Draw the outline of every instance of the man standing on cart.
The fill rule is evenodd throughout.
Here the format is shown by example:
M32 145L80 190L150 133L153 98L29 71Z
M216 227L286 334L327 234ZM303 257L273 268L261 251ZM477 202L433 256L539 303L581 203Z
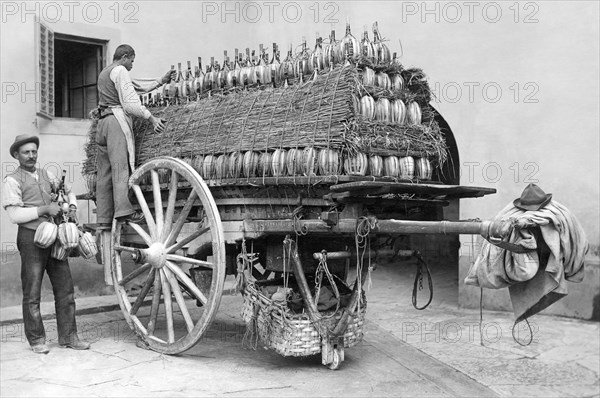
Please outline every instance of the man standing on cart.
M169 82L174 77L175 71L169 71L161 79L131 79L129 73L132 68L135 57L134 49L128 45L124 44L117 47L113 59L113 63L102 70L98 78L99 106L99 118L96 137L97 147L97 182L96 189L97 211L97 221L101 224L111 224L114 217L120 221L133 222L141 222L145 218L141 212L135 212L128 196L129 189L128 184L130 172L134 170L134 143L132 117L139 117L151 122L156 132L164 131L163 121L155 117L142 104L139 98L140 94L147 93Z
M39 137L30 135L19 135L10 148L10 154L19 161L19 168L13 173L7 176L4 182L2 205L7 212L11 222L18 224L17 245L21 259L21 277L23 293L23 319L26 337L34 353L46 354L50 351L46 343L46 335L40 310L41 288L43 276L47 271L53 290L55 303L59 345L78 350L85 350L90 348L89 344L79 340L76 327L74 289L68 261L51 258L51 248L43 249L35 245L34 238L38 226L49 217L56 217L62 210L51 195L53 189L60 185L58 178L43 168L36 168L39 143ZM69 212L73 217L77 207L75 196L65 184L64 191L68 196Z

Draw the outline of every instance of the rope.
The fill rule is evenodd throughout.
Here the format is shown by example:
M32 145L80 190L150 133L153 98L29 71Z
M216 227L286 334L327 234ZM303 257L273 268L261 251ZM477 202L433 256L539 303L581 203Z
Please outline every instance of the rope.
M479 313L479 323L480 341L480 345L484 347L483 336L483 288L480 287L480 292Z
M283 276L284 288L286 292L288 291L289 279L289 275L290 273L288 269L290 260L291 258L291 249L290 245L285 245L285 242L283 245Z
M302 225L299 229L298 224L299 220L303 217L304 212L304 208L301 204L293 210L292 214L293 226L296 236L304 236L308 234L308 228L306 225Z
M235 288L233 294L240 292L245 295L245 289L247 282L246 277L244 273L246 269L246 250L245 239L243 239L242 244L241 253L237 255L236 260L237 267L236 282Z
M433 283L430 270L427 264L422 257L421 253L415 250L413 255L417 258L417 270L413 287L412 296L412 303L415 309L422 310L428 307L432 301L433 297ZM429 299L425 305L421 307L418 306L417 301L417 291L423 290L423 265L425 268L427 273L429 293Z
M357 273L355 282L358 293L362 298L362 271L364 263L364 256L368 246L370 248L370 242L369 235L370 231L376 227L377 221L376 217L365 217L363 216L358 219L355 236L355 243L357 259ZM361 309L361 300L358 300L358 313ZM369 251L369 265L370 263L370 250Z
M515 321L515 322L512 327L512 331L511 329L513 340L522 346L527 346L531 344L533 340L533 331L529 322L527 318L524 319L529 330L529 338L527 342L526 343L522 343L515 335L515 328L518 323L522 322L524 321Z

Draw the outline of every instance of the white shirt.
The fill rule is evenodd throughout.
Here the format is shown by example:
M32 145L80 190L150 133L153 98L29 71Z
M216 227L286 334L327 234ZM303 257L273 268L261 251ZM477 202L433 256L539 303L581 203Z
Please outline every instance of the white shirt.
M121 105L126 114L146 119L150 118L151 114L140 102L139 95L147 93L161 86L162 82L158 79L138 79L132 80L127 70L122 64L113 68L110 74L110 78L115 84Z
M7 211L10 221L14 224L21 224L38 219L38 207L24 207L22 196L21 188L17 180L11 176L7 176L3 182L2 207ZM65 183L64 190L68 197L69 204L77 207L76 197L69 185ZM47 171L48 177L52 185L57 186L60 184L60 180L51 172ZM39 181L39 174L37 168L33 173L22 169L21 170Z

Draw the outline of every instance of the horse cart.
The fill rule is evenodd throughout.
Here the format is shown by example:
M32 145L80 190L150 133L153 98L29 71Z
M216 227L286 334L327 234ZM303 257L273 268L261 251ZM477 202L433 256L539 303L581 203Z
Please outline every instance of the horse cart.
M344 349L361 341L366 303L363 287L370 269L366 259L380 255L410 256L417 253L388 246L373 250L365 243L367 238L397 237L415 234L480 234L486 237L503 237L507 226L484 221L432 221L410 220L409 210L421 206L442 206L451 198L480 196L491 193L491 189L432 184L420 184L386 181L375 181L346 176L326 177L310 186L310 193L299 179L256 178L249 181L224 180L209 186L187 162L171 157L157 157L140 166L130 178L130 186L145 217L145 225L115 221L110 229L100 229L97 233L102 261L109 266L111 280L126 321L141 341L151 349L166 354L178 354L193 347L208 329L218 310L227 273L256 281L245 285L243 317L250 324L258 321L259 335L266 345L284 355L304 356L322 353L322 363L336 369L344 359ZM262 285L292 286L301 299L301 309L291 310L285 300L290 298L290 290L276 303L257 288ZM336 310L318 311L319 289L327 285L334 293ZM419 192L419 199L400 199L393 195ZM140 311L145 303L149 311ZM161 182L167 174L169 182Z
M136 124L136 168L128 181L132 197L145 216L144 224L113 222L112 227L85 226L95 231L108 282L113 284L124 317L141 342L151 350L167 354L179 354L198 344L217 314L227 275L236 275L236 284L244 298L242 316L251 335L264 346L286 356L322 355L322 363L335 370L344 359L344 349L361 342L367 301L363 286L373 268L370 260L380 256L419 256L418 252L394 243L397 239L415 234L480 234L487 238L505 236L510 226L486 221L444 221L440 211L454 199L479 197L496 192L488 188L459 186L444 180L443 165L447 148L434 146L452 133L439 114L429 106L430 97L418 72L387 64L377 69L338 66L327 72L316 72L311 80L273 88L231 90L227 95L199 95L195 101L189 98L153 112L166 120L167 132L159 135L147 124ZM401 77L398 88L369 85L364 76L367 71ZM182 80L178 93L189 93ZM410 114L387 114L392 109Z

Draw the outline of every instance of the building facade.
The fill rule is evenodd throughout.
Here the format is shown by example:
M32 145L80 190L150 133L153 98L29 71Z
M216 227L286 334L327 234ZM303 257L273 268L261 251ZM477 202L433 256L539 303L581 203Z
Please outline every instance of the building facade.
M38 134L40 138L40 166L58 172L64 169L77 194L88 191L80 172L88 126L87 112L97 105L96 80L99 71L111 62L115 47L125 42L137 49L133 77L160 77L174 63L214 56L219 60L224 49L243 48L278 42L282 49L299 43L303 35L311 39L318 30L324 37L333 27L341 38L347 17L353 25L353 34L359 38L362 26L377 21L392 50L400 54L405 65L423 67L436 97L434 104L452 128L458 149L460 184L495 188L498 193L484 198L462 200L459 214L447 214L454 219L490 218L520 194L528 182L535 182L579 217L591 245L587 278L597 281L585 287L574 285L570 296L550 311L589 319L598 303L599 191L599 124L598 4L594 2L542 2L533 8L492 2L469 6L462 3L370 2L367 6L353 2L320 3L288 2L145 2L132 3L2 2L1 69L1 157L3 178L18 166L7 150L17 134ZM477 306L479 291L461 283L477 251L477 240L462 235L457 268L460 305ZM1 223L3 263L14 256L16 229L2 212ZM511 309L506 292L486 292L486 309ZM81 222L94 222L93 204L80 202ZM584 309L570 301L585 301ZM13 271L4 268L2 277Z

